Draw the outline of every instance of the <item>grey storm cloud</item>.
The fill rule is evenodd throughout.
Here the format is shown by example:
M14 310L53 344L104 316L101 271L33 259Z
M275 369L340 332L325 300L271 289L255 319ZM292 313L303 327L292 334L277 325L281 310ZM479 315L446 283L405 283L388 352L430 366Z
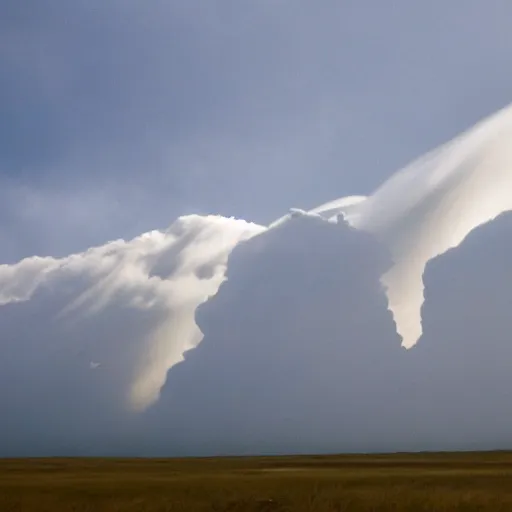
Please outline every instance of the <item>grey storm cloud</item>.
M375 0L353 2L292 0L232 1L47 0L24 2L6 0L0 7L0 109L0 411L0 455L203 454L491 448L508 447L512 418L508 412L509 255L512 107L496 110L510 102L511 3L499 0L435 0L421 4L400 0L391 5ZM492 111L498 112L462 132Z
M354 196L331 201L310 211L295 209L266 227L233 218L193 215L180 217L167 231L151 231L128 241L121 239L62 258L32 257L0 266L0 324L2 344L0 405L7 419L0 427L0 454L5 455L100 454L167 455L406 450L506 447L512 419L505 406L510 385L507 311L510 213L512 107L507 107L401 170L368 197Z

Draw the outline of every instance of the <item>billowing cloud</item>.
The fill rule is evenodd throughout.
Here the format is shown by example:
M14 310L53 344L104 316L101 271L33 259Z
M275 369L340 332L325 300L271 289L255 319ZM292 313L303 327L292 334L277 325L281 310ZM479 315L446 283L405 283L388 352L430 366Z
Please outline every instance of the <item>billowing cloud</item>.
M172 369L160 401L147 415L156 426L153 438L153 451L158 454L168 437L184 453L229 453L318 451L362 449L373 439L390 446L392 437L400 438L392 429L384 439L376 431L391 422L396 423L396 407L390 406L394 397L396 380L386 378L396 373L403 354L379 277L393 264L387 250L369 235L352 229L344 222L326 222L317 216L297 213L286 221L237 247L230 256L227 277L216 296L199 308L197 319L205 338L198 348L186 354L185 361ZM361 378L360 371L373 367L372 379ZM379 414L379 424L370 421L373 414Z
M52 340L49 346L43 346L38 325L27 338L20 339L20 330L6 329L13 338L3 340L3 352L20 351L20 341L31 351L52 353L57 362L64 349L69 355L83 350L91 360L91 369L104 364L111 376L121 370L119 364L130 363L121 369L133 376L123 375L127 382L126 396L119 396L119 400L136 409L143 408L158 398L158 393L165 380L167 370L182 358L183 352L196 346L202 336L195 323L194 314L197 306L216 292L223 279L228 254L237 243L262 231L263 227L237 220L218 217L189 216L180 218L165 232L153 231L127 242L120 240L65 258L28 258L15 265L0 265L0 286L1 322L9 321L9 316L20 310L29 318L43 307L47 312L44 323ZM132 315L144 328L138 328L130 335L113 320L121 311ZM77 331L83 332L88 340L82 345L76 339ZM71 365L84 365L83 357L67 361ZM95 326L111 322L98 330ZM126 354L117 358L117 351Z
M467 379L482 383L492 371L492 357L479 375L476 333L504 360L509 356L501 336L507 331L507 319L488 297L493 293L507 298L506 283L487 272L504 272L506 259L492 260L500 237L492 236L495 217L511 208L512 154L507 143L512 134L512 110L510 106L396 174L372 195L343 198L306 212L297 208L267 227L225 217L192 215L179 218L167 231L152 231L128 241L118 240L64 258L34 257L0 267L1 390L0 404L8 420L0 429L0 454L137 452L142 453L201 453L356 450L436 447L455 437L443 419L443 392L459 403L461 417L494 412L504 400L484 401L473 411L465 393ZM494 431L474 422L473 438L488 446L510 421L502 414ZM407 353L400 346L412 347L422 335L423 272L428 265L425 331L420 345ZM482 254L483 282L468 280L459 288L453 286L477 272L475 262L467 254ZM461 313L479 315L480 328L466 332ZM452 372L451 363L470 335L465 363ZM489 381L504 390L508 384L506 372L500 371ZM481 225L480 231L491 234L476 247L469 234ZM417 422L423 425L417 440L411 435Z
M425 266L429 260L460 244L465 237L476 227L493 219L501 213L512 209L512 145L512 105L479 123L474 127L448 143L430 152L397 173L366 200L357 197L355 202L334 202L318 210L330 216L349 208L348 220L357 228L373 233L389 247L393 255L394 267L382 277L398 329L405 347L412 347L421 336L421 307L423 300L423 288L422 277Z
M391 248L395 264L392 270L383 277L387 287L389 301L405 346L412 346L421 335L421 307L423 296L422 274L427 261L458 245L476 227L493 219L501 213L512 209L512 145L512 108L510 106L478 124L469 131L421 158L397 174L373 195L361 208L360 219L355 225L377 234Z

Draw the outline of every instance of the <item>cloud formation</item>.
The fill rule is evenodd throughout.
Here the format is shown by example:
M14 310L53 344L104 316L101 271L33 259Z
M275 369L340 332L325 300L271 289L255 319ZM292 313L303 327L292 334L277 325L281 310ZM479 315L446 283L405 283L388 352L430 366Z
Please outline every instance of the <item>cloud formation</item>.
M398 172L366 200L357 197L355 205L349 203L349 220L353 226L374 234L388 246L393 256L394 266L383 278L398 330L406 347L412 347L421 336L421 306L423 302L423 290L422 275L428 261L454 247L458 246L473 229L495 218L500 214L512 209L512 197L509 192L512 186L512 148L510 144L512 137L512 106L508 106L447 143L423 156ZM335 202L315 211L325 210L327 217L347 209L341 202L337 210Z
M390 405L394 399L396 379L388 380L400 363L402 352L379 278L392 264L389 253L369 235L352 229L344 222L325 222L320 216L295 212L288 220L236 247L229 259L227 279L213 298L199 308L196 321L206 336L198 348L187 353L184 361L171 370L160 401L148 414L155 424L153 453L158 453L167 437L184 453L204 454L265 452L274 453L364 449L373 440L382 447L392 444L390 437L376 434L382 426L396 421L396 409ZM361 378L360 371L373 367L371 379ZM370 419L377 414L379 425ZM398 439L398 431L389 432Z
M483 359L476 332L502 361L509 359L502 333L508 332L508 316L488 297L494 293L507 303L508 284L491 272L505 273L507 258L495 256L509 224L506 216L492 222L499 214L511 209L512 153L506 141L512 136L512 107L507 108L407 167L368 197L356 196L333 201L308 212L296 208L267 227L225 217L192 215L179 218L167 231L152 231L129 241L117 240L64 258L34 257L0 267L1 390L0 404L9 419L0 430L0 454L154 453L189 454L416 449L474 442L482 446L503 442L510 418L499 411L506 397L492 389L507 390L507 372L493 369L493 356ZM472 426L471 435L458 438L444 419L452 401L458 403L454 423L465 418ZM494 429L470 418L498 414ZM463 316L473 314L480 327L468 331ZM423 307L423 273L426 266L427 299ZM470 399L479 389L487 392L476 402ZM483 281L472 280L478 265Z
M512 328L509 309L512 286L510 269L512 221L512 213L505 213L493 221L474 230L461 245L434 259L427 265L425 276L425 303L422 309L424 333L419 343L407 353L411 355L411 368L415 374L409 381L414 390L414 398L410 412L416 420L412 426L417 434L417 441L429 449L507 449L510 445L510 432L512 428L512 412L510 405L512 346L509 335Z
M152 231L130 241L117 240L100 247L62 259L33 257L23 260L16 265L0 265L0 305L24 309L28 316L44 307L50 315L44 323L54 339L50 346L39 346L37 328L30 339L22 339L23 343L33 343L34 351L54 351L70 343L73 351L86 351L91 360L103 355L94 366L105 363L111 373L118 371L115 351L131 352L129 373L133 373L125 395L118 398L136 409L144 408L157 399L168 369L181 360L183 352L197 346L202 336L195 323L194 316L197 306L215 293L223 280L228 254L237 243L266 229L240 220L212 217L189 216L180 218L166 232ZM130 311L145 328L126 338L123 326L119 326L109 317ZM103 347L97 355L91 347L96 345L95 325L112 321L106 328L104 343L112 346L113 353L103 354ZM88 344L79 347L73 339L78 329L91 338ZM12 340L5 340L4 351L17 350L18 336L14 330ZM6 310L1 310L4 316L10 313ZM81 361L70 361L75 365Z

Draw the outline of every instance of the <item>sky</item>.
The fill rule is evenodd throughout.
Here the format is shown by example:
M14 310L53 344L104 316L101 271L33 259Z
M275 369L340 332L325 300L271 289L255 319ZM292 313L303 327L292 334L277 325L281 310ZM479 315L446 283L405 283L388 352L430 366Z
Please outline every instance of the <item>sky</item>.
M421 3L397 0L389 4L374 0L340 2L331 0L313 3L303 0L219 1L52 0L28 1L4 0L0 5L0 63L4 71L0 87L0 260L11 263L32 254L62 256L121 237L126 239L147 230L169 226L178 215L219 213L265 224L282 215L289 206L307 208L347 194L369 194L396 169L511 101L512 74L508 62L512 41L508 25L512 7L507 0L437 0Z
M507 1L454 0L425 2L266 0L257 1L57 0L26 1L0 1L0 108L0 415L0 455L191 455L489 448L510 448L509 367L511 225L512 105L512 74L509 66L512 5ZM500 111L467 134L445 143L483 118Z

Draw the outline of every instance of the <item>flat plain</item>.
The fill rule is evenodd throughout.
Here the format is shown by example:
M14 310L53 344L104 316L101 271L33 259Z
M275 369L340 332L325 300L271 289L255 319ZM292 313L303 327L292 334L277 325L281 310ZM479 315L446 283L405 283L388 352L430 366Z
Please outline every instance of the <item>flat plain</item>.
M259 511L320 511L324 512L339 511L494 511L512 511L512 453L504 452L456 453L266 457L171 459L104 459L92 458L0 459L0 512L48 512L71 511L77 512L146 511Z

